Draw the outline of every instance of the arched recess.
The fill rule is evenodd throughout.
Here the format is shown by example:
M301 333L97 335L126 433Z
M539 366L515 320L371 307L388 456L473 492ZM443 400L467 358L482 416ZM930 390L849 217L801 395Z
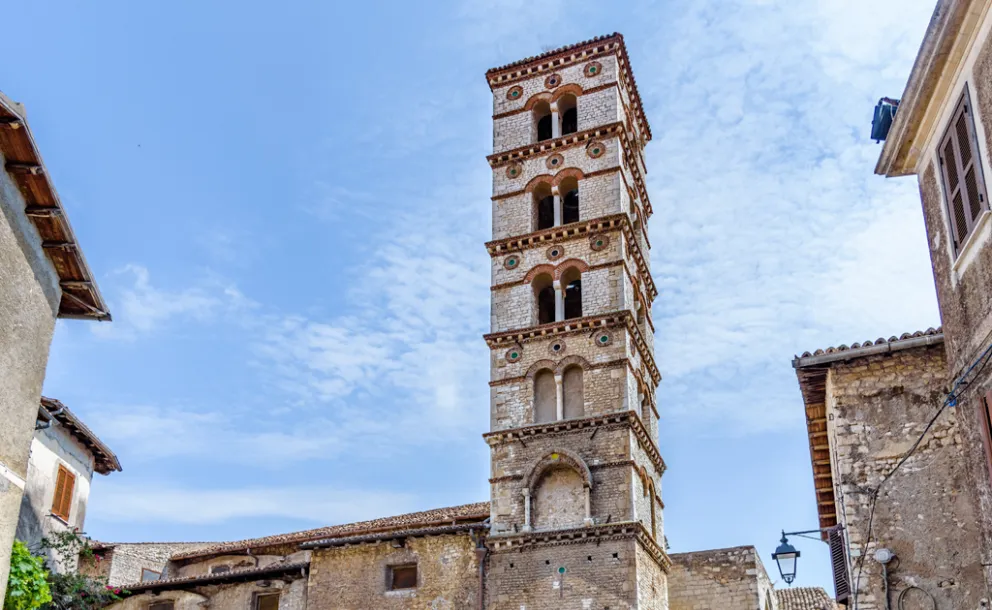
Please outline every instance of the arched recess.
M553 131L552 124L553 118L550 103L545 100L539 100L533 106L531 111L532 115L534 133L536 142L547 140L552 138Z
M577 270L580 273L584 273L588 271L589 267L587 263L579 259L572 258L562 262L554 268L554 278L561 281L568 270L573 269Z
M542 92L532 96L525 102L524 109L527 110L532 110L539 104L543 103L548 104L549 107L554 98L552 94L547 92Z
M533 230L538 231L551 228L555 226L555 198L553 194L551 185L547 182L540 182L532 189L533 213L532 211L533 225Z
M649 478L648 489L648 497L651 505L650 510L650 530L652 538L657 538L657 504L655 486L653 480Z
M592 525L593 521L590 514L590 495L592 487L592 478L588 467L582 458L569 450L557 450L547 454L533 466L527 480L527 485L524 489L525 511L524 531L535 530L569 528L584 525Z
M557 391L554 373L549 369L539 369L533 377L533 415L535 423L546 423L555 421L557 417Z
M524 188L525 192L533 193L541 184L548 185L550 191L550 186L554 185L555 177L548 174L543 174L533 177Z
M564 168L556 173L552 180L552 184L555 186L560 186L563 181L568 178L574 178L576 181L584 179L584 174L581 169L572 167L573 168Z
M573 451L566 449L557 449L547 453L533 465L526 480L527 489L533 489L544 472L551 468L566 466L576 471L580 477L585 487L592 488L593 483L590 469L583 459Z
M578 266L571 266L566 269L560 277L560 284L564 293L563 298L563 305L564 319L582 318L583 314L582 289L581 273Z
M579 187L578 181L575 177L569 176L565 176L559 181L557 185L562 204L562 224L569 224L579 222L580 218Z
M584 92L583 88L578 84L570 83L562 86L555 90L554 94L550 98L550 102L556 102L566 96L570 95L574 97L580 97Z
M560 124L560 134L564 136L578 132L578 98L572 93L566 93L557 100L557 104Z
M546 269L533 274L536 269L528 273L527 280L531 286L533 297L532 320L534 325L548 324L556 321L556 294L553 277Z
M583 370L580 366L572 364L564 369L563 378L563 411L564 419L579 419L585 416L584 392L583 377Z

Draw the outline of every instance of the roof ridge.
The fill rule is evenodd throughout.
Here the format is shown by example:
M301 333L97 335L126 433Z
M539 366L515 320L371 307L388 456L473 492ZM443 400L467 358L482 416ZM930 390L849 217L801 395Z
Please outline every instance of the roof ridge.
M507 64L489 69L486 73L487 79L490 75L533 62L542 60L558 54L588 45L605 41L613 38L617 38L622 42L624 37L618 32L612 32L614 33L597 36L590 39L579 42L566 45L546 51L536 55L517 60Z
M813 352L807 351L795 358L804 358L853 350L862 348L889 344L921 337L930 336L943 335L942 326L928 328L924 331L916 331L912 333L907 332L897 336L892 336L887 339L881 337L873 341L869 339L863 342L857 342L853 343L849 346L845 344L814 350Z

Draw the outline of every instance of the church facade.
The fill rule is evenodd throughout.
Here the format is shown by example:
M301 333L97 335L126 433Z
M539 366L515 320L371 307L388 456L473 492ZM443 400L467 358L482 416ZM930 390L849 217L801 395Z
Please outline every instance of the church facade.
M491 257L491 329L484 339L490 349L491 427L483 436L491 452L490 501L362 522L213 545L99 544L85 569L129 590L128 597L114 606L122 610L192 610L204 607L256 610L292 609L669 610L778 610L780 601L753 546L667 555L660 484L666 467L658 446L658 408L654 397L661 378L654 356L651 305L658 293L650 272L647 224L653 212L644 181L644 149L651 137L622 37L615 33L488 71L486 75L493 97L493 238L486 246ZM783 608L807 610L800 597L794 595Z

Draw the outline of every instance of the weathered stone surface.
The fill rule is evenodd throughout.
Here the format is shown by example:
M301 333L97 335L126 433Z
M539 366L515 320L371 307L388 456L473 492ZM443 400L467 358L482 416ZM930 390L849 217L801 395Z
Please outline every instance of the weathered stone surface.
M670 556L674 565L668 579L670 610L710 610L718 608L722 610L769 610L777 608L778 603L766 571L754 547L747 546L732 548L674 554Z

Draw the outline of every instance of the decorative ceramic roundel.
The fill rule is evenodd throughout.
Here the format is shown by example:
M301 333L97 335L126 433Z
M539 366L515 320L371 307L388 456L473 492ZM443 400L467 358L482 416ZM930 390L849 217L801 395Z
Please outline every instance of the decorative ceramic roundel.
M521 99L523 95L523 91L522 87L518 85L519 86L515 86L508 90L507 95L508 100L516 100Z
M561 84L562 80L561 76L558 74L552 74L547 77L545 81L545 86L550 89L556 87Z
M516 269L519 265L520 261L519 257L515 255L511 255L504 260L504 268L508 270Z
M600 251L606 248L609 244L609 237L605 235L595 235L590 238L590 248L595 251Z
M586 146L587 154L592 158L597 158L601 156L605 153L605 146L602 142L596 141L592 141Z
M552 343L549 347L549 351L554 355L559 355L565 352L566 347L564 341L559 340Z
M596 345L603 347L610 345L612 342L612 336L607 332L603 332L596 335L595 341Z
M593 77L601 74L602 70L602 66L600 62L591 62L584 67L584 73L586 77Z
M522 167L518 164L514 164L507 167L506 172L506 176L511 179L514 179L522 175Z
M563 246L557 245L558 246L553 246L547 250L546 255L549 260L556 260L560 258L564 255L564 250Z
M548 169L558 169L564 165L564 157L560 154L555 154L546 159L546 165Z
M512 363L520 360L522 356L522 352L519 347L513 347L506 352L505 357L507 361Z

